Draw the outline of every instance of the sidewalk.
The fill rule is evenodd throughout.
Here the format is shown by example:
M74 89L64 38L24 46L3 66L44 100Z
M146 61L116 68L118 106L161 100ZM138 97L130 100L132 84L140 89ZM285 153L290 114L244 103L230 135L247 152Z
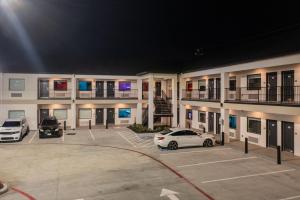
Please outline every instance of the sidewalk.
M249 153L253 153L261 155L275 161L277 160L277 150L274 148L266 148L262 147L252 144L248 143L248 147ZM286 164L291 164L296 165L300 167L300 157L293 155L293 153L284 151L282 151L281 154L282 161L288 163ZM224 145L229 146L235 149L237 149L244 152L245 144L244 142L238 141L232 141L228 144L226 144Z

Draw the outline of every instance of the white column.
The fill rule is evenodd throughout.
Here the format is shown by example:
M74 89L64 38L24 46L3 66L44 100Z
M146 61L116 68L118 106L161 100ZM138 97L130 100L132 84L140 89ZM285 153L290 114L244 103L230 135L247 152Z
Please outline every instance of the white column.
M225 143L228 143L229 141L229 110L227 109L221 108L221 118L222 120L221 131L223 131L225 136Z
M154 78L152 74L149 78L149 86L148 103L148 128L153 129L154 127L154 100L153 102L154 98L154 86L155 88L154 82Z
M186 122L186 110L185 105L181 104L180 105L180 126L181 128L185 128Z
M221 75L221 99L220 99L222 104L223 102L224 104L225 98L225 91L226 91L225 89L229 87L229 73L227 72L222 72Z
M173 115L172 122L172 127L177 127L177 116L178 118L177 113L177 77L173 77L175 78L172 78L172 111Z
M107 119L107 108L104 108L103 113L104 117L103 115L104 122L104 125L106 125Z
M182 103L181 100L183 96L183 89L185 89L185 82L183 78L181 77L179 77L179 110L180 108L179 112L179 116L176 117L179 117L179 125L181 128L185 128L185 124L186 120L185 119L186 111L185 107Z
M72 100L71 105L71 129L75 129L76 127L76 121L77 117L76 112L77 114L76 109L76 92L77 94L76 90L77 86L75 74L74 74L71 81L72 85L71 100Z
M137 86L138 92L137 90L138 97L137 110L136 119L136 123L138 124L142 124L142 79L138 79L137 82Z

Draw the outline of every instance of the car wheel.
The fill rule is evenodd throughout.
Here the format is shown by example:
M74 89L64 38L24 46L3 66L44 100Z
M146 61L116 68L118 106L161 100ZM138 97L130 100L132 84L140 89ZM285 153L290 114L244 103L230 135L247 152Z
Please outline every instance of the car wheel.
M24 134L20 133L20 137L18 141L21 142L23 139L23 135Z
M212 147L213 145L213 141L209 139L206 139L203 144L204 147Z
M29 127L27 127L26 134L27 135L30 131Z
M177 142L173 141L171 141L168 145L168 149L173 150L174 150L178 149L178 145Z

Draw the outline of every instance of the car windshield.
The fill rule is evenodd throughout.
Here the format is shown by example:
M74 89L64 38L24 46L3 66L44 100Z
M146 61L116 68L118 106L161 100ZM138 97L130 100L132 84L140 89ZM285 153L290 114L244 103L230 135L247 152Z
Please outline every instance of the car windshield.
M164 130L159 134L165 135L173 131L170 130L168 129Z
M20 121L6 121L5 123L4 121L3 127L19 127L20 125Z
M57 121L55 120L43 120L42 125L51 126L52 125L56 125L57 123Z

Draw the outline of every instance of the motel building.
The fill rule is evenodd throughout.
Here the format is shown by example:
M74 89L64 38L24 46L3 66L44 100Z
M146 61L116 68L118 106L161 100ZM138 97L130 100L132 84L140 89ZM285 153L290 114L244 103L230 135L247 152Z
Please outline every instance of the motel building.
M0 122L3 123L4 119L24 116L28 119L31 130L35 130L42 119L46 116L56 116L61 122L66 121L68 127L72 129L87 127L90 121L93 126L103 126L107 123L111 126L127 125L135 123L142 124L151 128L157 125L168 125L172 127L179 127L191 128L217 135L225 134L225 143L236 140L243 141L248 138L249 143L268 148L273 148L280 144L282 151L290 152L300 157L300 54L272 58L227 66L216 66L212 69L202 70L177 74L144 73L133 76L81 75L73 74L36 74L0 73L1 93L1 109Z

